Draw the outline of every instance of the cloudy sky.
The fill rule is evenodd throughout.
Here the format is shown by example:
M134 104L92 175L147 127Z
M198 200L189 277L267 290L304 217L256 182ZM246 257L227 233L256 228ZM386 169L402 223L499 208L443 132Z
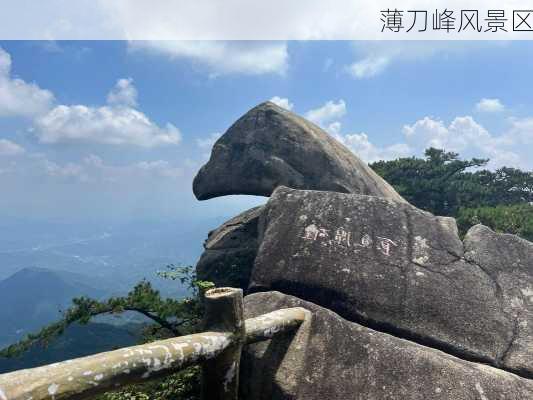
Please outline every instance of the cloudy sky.
M421 154L429 145L455 151L464 156L491 158L490 167L511 166L533 170L533 77L533 42L270 42L0 42L0 215L42 218L135 218L230 215L264 200L242 196L198 202L192 197L191 182L197 170L207 159L214 140L252 106L269 99L316 122L367 162Z

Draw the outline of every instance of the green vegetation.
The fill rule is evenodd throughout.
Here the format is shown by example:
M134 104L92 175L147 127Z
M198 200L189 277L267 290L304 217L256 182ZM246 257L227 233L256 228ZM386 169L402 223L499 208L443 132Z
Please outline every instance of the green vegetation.
M480 169L489 161L482 159L460 160L458 154L434 148L426 149L425 158L401 158L396 160L376 162L370 166L394 187L411 204L437 215L456 217L462 235L473 225L481 223L498 232L516 234L529 240L533 240L533 172L504 167L494 171Z
M533 206L528 204L516 204L518 205L488 207L468 208L460 209L457 216L457 222L460 231L464 233L472 226L479 223L490 227L495 231L501 233L509 233L517 235L530 241L533 241Z
M160 339L184 335L199 331L201 320L203 313L201 300L204 292L213 286L210 282L200 281L196 279L193 267L177 267L169 264L166 271L158 273L165 278L175 280L188 287L191 293L188 297L179 300L171 299L163 299L158 291L153 288L149 282L143 280L138 284L124 297L113 297L104 301L83 297L73 299L73 306L65 311L62 319L41 329L38 333L29 335L19 342L0 351L0 357L13 357L39 346L45 346L60 335L72 324L88 324L93 317L104 314L117 314L127 311L134 311L142 314L154 323L145 328L142 337L144 343ZM176 400L191 400L199 398L199 367L192 367L165 378L151 382L128 387L120 391L107 393L100 396L98 400L127 400L131 399Z
M150 382L136 385L132 385L118 391L106 393L97 397L95 400L198 400L200 397L200 376L201 370L199 366L193 366L167 377Z

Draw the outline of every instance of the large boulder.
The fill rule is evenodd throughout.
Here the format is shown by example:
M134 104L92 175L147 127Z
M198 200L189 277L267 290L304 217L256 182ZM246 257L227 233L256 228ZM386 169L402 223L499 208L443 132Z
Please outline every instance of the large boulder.
M216 229L210 232L204 244L204 251L196 266L197 277L201 280L210 281L219 287L229 286L234 287L247 287L249 283L249 278L257 252L258 244L258 221L263 207L256 207L242 213L226 222Z
M245 298L246 319L286 307L303 307L310 311L310 315L296 333L277 335L274 339L245 347L241 365L241 398L251 400L346 400L350 399L371 400L497 400L533 399L533 381L486 365L466 361L436 350L361 326L343 319L331 311L294 297L275 292L252 294Z
M533 377L531 356L533 337L530 330L533 325L532 288L533 251L529 242L487 233L485 228L475 228L467 237L467 257L453 219L434 216L407 204L377 197L329 192L297 190L281 187L273 193L262 214L260 235L261 241L250 281L250 291L278 290L321 305L352 321L442 350L465 359L480 361Z
M468 231L464 240L465 252L465 258L471 263L484 270L493 282L496 294L500 300L506 314L510 315L513 321L512 339L502 357L502 364L509 369L531 377L533 369L533 243L509 234L497 234L487 227L477 224Z
M193 191L198 199L202 200L224 195L243 194L269 196L277 186L282 185L302 189L324 190L349 193L355 193L385 197L398 201L404 201L402 197L387 183L350 151L317 126L297 115L270 102L265 102L255 107L235 122L215 144L209 162L201 168L193 182Z

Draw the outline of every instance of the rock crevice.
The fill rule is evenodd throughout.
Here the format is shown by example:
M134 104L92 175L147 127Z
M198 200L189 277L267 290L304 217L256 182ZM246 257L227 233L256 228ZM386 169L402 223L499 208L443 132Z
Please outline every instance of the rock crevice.
M508 256L509 246L504 246L485 260L471 256L499 236L484 228L474 227L462 243L454 229L445 229L438 218L406 204L392 203L376 197L328 192L296 190L282 187L275 191L262 214L262 239L251 276L250 291L278 290L313 302L338 313L349 320L429 346L466 359L482 362L528 377L532 377L533 365L529 359L533 338L520 333L520 323L516 323L517 310L521 311L522 321L533 322L532 306L512 294L533 286L533 273L524 281L524 273L507 267L505 280L501 278L502 268L498 260ZM485 237L481 239L472 234L481 229ZM533 251L523 259L533 260ZM522 346L513 346L517 339Z
M375 400L388 399L416 400L423 399L447 400L452 399L480 399L481 392L486 398L509 399L524 399L533 398L533 382L492 367L463 360L437 350L373 330L342 318L328 309L295 297L276 292L265 292L246 296L245 301L246 318L253 317L272 309L299 306L310 310L311 316L300 328L296 334L277 337L270 341L248 346L243 353L241 396L245 399L290 399L295 400L322 399L343 400L351 398Z

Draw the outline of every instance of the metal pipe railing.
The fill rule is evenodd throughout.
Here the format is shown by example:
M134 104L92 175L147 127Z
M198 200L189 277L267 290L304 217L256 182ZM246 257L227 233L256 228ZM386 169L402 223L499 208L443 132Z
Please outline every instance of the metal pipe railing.
M202 397L211 400L236 400L238 396L238 383L240 358L243 345L269 339L276 334L294 330L304 321L307 311L299 307L278 310L255 318L243 320L243 298L242 289L220 288L206 292L205 303L206 309L205 324L208 331L191 335L162 340L48 365L36 368L22 370L0 375L0 400L46 400L79 399L89 397L102 392L117 389L127 384L142 382L148 379L170 374L191 365L201 363L203 368Z

